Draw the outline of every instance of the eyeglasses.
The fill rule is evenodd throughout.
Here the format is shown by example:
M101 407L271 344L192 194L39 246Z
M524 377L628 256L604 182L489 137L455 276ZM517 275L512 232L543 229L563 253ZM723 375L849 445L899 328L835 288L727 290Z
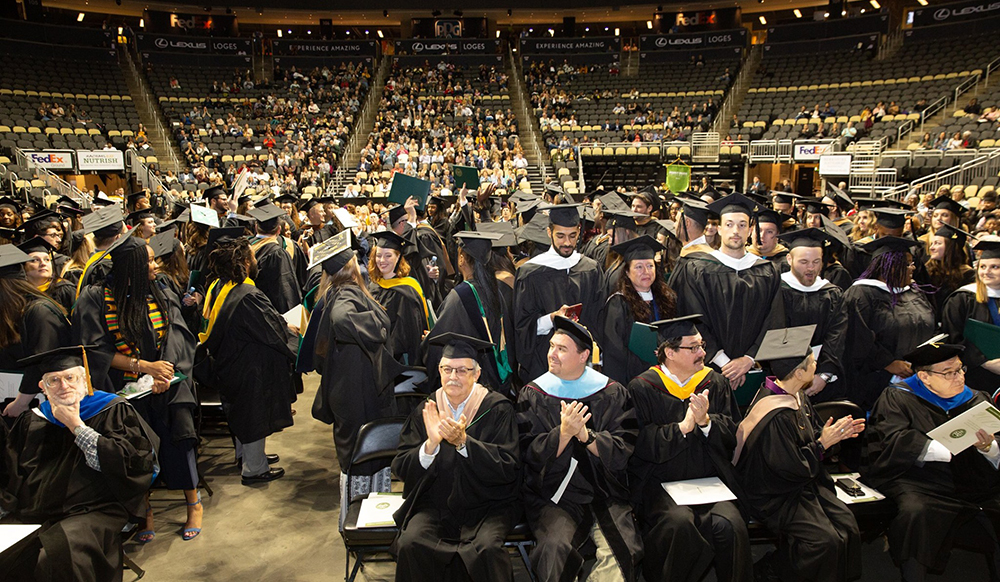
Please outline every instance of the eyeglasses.
M469 368L463 367L455 368L447 366L440 366L439 369L441 375L446 377L452 375L453 373L460 377L464 377L468 375L474 371L474 368Z
M51 389L61 385L73 385L78 383L82 377L79 373L68 373L63 375L43 377L42 381L46 387Z
M959 375L963 375L968 371L968 367L963 365L959 370L952 371L948 372L939 372L928 370L927 369L927 373L939 375L946 379L946 380L953 381L959 377Z
M698 350L707 351L707 343L704 342L690 346L679 346L675 349L680 349L689 350L693 352Z

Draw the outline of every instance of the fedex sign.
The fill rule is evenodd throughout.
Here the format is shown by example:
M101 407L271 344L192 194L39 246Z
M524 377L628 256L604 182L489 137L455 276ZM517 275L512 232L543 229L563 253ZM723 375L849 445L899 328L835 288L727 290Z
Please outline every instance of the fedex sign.
M73 161L72 152L66 151L45 151L39 152L25 152L26 157L31 164L48 169L73 170Z
M819 160L821 156L830 150L832 144L826 143L795 143L793 151L793 159L796 161L815 161Z

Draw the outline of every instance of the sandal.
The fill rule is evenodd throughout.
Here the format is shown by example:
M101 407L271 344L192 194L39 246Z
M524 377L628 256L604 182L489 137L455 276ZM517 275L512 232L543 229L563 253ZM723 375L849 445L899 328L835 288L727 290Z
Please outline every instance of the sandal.
M182 534L182 538L184 541L188 541L192 540L198 536L201 532L203 528L185 528ZM192 503L186 503L187 506L192 507L196 506L201 505L202 502L200 492L197 493L198 498L196 502Z
M139 543L144 545L152 541L155 537L155 531L153 529L140 531L136 534L136 541ZM147 523L149 517L152 516L152 510L151 505L147 505Z

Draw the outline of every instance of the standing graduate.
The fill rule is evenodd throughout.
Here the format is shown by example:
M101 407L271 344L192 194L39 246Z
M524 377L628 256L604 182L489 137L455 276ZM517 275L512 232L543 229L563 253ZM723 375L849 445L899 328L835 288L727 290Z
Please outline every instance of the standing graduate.
M514 330L511 321L511 291L503 292L494 272L490 266L493 244L503 236L494 233L465 231L454 235L458 242L457 253L459 270L464 280L453 288L442 304L434 328L424 340L425 360L430 386L438 384L437 363L442 353L436 338L448 333L472 337L490 344L490 349L478 352L478 360L482 370L481 383L487 388L512 397L513 370L511 364L512 342L508 341Z
M393 358L404 365L413 366L420 362L420 345L424 335L434 324L422 287L416 279L410 276L411 267L404 257L404 249L411 244L402 237L391 231L384 231L371 235L377 244L372 250L368 264L369 282L368 290L390 317L389 344Z
M282 468L269 466L271 461L278 462L276 457L269 458L265 451L265 438L293 425L291 406L296 397L292 373L298 347L298 330L292 330L266 297L255 285L256 265L249 244L238 228L219 228L209 232L209 269L217 278L207 288L203 310L206 330L199 334L199 341L211 357L212 366L199 376L198 381L219 389L230 430L235 437L237 457L242 459L241 483L251 485L280 478L285 474Z
M254 280L259 290L266 295L275 309L280 313L286 313L302 302L301 285L295 269L295 258L297 247L281 235L280 219L287 215L281 208L273 204L267 204L249 211L249 215L256 220L256 236L249 242L257 264L258 273Z
M300 239L305 241L310 248L330 238L336 234L336 229L328 224L329 218L326 214L324 204L324 200L319 198L310 198L300 204L300 210L306 214L306 220L302 227Z
M844 307L843 293L840 288L820 276L823 267L825 246L831 243L832 237L819 229L807 228L780 236L790 248L787 259L790 270L781 275L780 297L780 311L777 302L770 327L781 328L816 325L814 335L810 341L810 346L822 346L817 363L817 370L810 386L804 390L807 395L815 401L828 401L843 397L843 383L837 383L844 374L842 362L848 322L848 316ZM830 384L835 384L829 391L825 391Z
M719 235L722 240L722 248L708 253L694 253L679 262L668 283L678 296L677 315L703 314L700 330L706 342L709 359L730 381L734 389L742 385L748 372L754 364L754 356L764 334L772 304L777 296L780 280L773 264L745 251L753 219L759 208L756 203L740 194L732 194L710 205L708 209L720 215Z
M56 349L68 345L71 340L70 323L63 308L49 297L27 282L22 267L31 257L13 245L0 245L0 370L22 375L16 399L3 409L3 416L15 418L28 409L30 403L41 390L38 385L41 378L40 369L36 366L23 366L19 361L32 355Z
M633 326L636 322L647 323L673 318L675 314L677 297L667 284L654 256L665 248L646 234L629 241L612 246L612 250L623 258L624 268L620 270L613 293L607 300L601 312L603 347L603 365L602 372L614 380L625 385L648 368L648 364L628 348Z
M964 540L965 544L983 548L994 562L994 568L1000 567L1000 546L997 541L1000 524L1000 450L993 435L981 429L976 434L976 441L955 455L941 443L929 437L929 432L975 406L990 400L989 396L965 386L960 345L941 343L938 335L905 356L916 372L907 379L886 388L872 410L869 444L873 462L864 479L894 502L898 510L888 529L889 548L894 562L901 569L904 582L923 582L928 571L939 573L946 567L952 545Z
M40 371L39 387L47 398L36 411L22 414L10 430L0 429L0 517L3 524L42 524L36 540L13 556L5 555L0 561L5 580L121 581L122 577L122 531L131 517L143 513L146 494L158 471L156 456L157 438L125 398L92 389L83 345L36 353L19 364Z
M358 430L367 422L396 415L393 381L403 369L393 358L389 348L390 319L383 308L371 295L362 278L351 242L353 233L346 229L313 250L313 263L322 266L323 274L320 290L321 304L317 304L304 345L308 345L311 332L315 328L314 369L322 375L311 413L317 420L332 425L338 463L343 470L350 466L354 453ZM359 469L349 484L343 472L340 479L341 501L340 528L346 516L349 499L368 492L389 491L390 473L386 465L370 465Z
M566 308L582 303L580 322L594 330L600 325L599 313L605 299L601 270L595 261L580 254L576 249L580 234L579 204L569 205L548 206L549 213L547 234L552 247L520 266L515 279L514 300L514 319L517 360L519 365L519 376L523 379L536 378L546 371L546 351L553 327L553 317L567 314Z
M54 249L46 239L37 236L17 246L30 256L31 260L24 265L26 277L29 283L61 305L68 313L72 308L75 302L75 287L72 283L61 278L55 270L54 257Z
M949 335L949 343L965 345L965 349L960 356L963 362L968 368L965 381L971 388L993 394L1000 388L1000 358L989 360L976 344L966 337L966 328L970 320L1000 328L1000 266L1000 241L992 240L980 240L974 248L981 253L976 265L976 282L960 288L950 296L945 305L942 317L942 331Z
M481 372L478 353L492 351L492 345L472 337L448 333L435 338L435 343L443 346L439 366L440 389L409 415L400 435L399 451L392 464L393 470L404 482L404 504L396 515L401 532L393 545L397 556L396 577L397 582L449 580L513 581L511 562L502 544L519 517L520 456L514 404L501 393L489 390L477 382Z
M418 232L413 226L416 222L416 198L410 196L405 205L395 206L387 212L387 223L388 229L411 243L404 248L404 256L411 268L410 274L420 285L422 293L428 302L429 307L436 310L443 298L443 284L442 275L445 271L445 250L433 229L429 227Z
M548 371L525 386L519 395L517 410L524 478L524 501L528 522L537 541L532 557L532 566L538 579L547 582L576 580L584 563L584 547L596 547L597 561L591 574L594 580L637 580L643 551L628 499L627 462L632 453L638 429L633 405L624 386L589 368L593 345L593 337L581 324L556 315L553 324L556 330L549 341Z
M133 405L155 432L160 442L158 457L162 467L162 479L169 489L184 491L187 500L188 516L183 536L186 541L195 538L201 531L203 509L197 489L199 480L195 447L198 438L194 418L197 403L191 378L196 341L181 315L179 299L167 288L156 281L154 253L142 238L133 235L120 238L107 252L113 259L107 282L84 289L73 312L73 334L75 342L95 346L89 353L89 368L98 380L97 389L112 393L121 392L128 384L148 375L152 380L152 393L134 400ZM152 510L147 507L146 523L137 540L146 544L154 538Z
M713 477L732 483L731 459L736 443L736 424L741 418L734 394L724 376L704 365L705 355L703 339L695 326L700 315L694 315L654 322L660 343L656 350L657 364L631 381L628 387L640 428L634 452L629 462L630 486L646 549L643 568L646 580L698 581L714 563L718 581L748 582L752 577L749 535L745 521L735 503L729 501L693 506L678 505L663 488L662 483Z
M856 437L864 428L865 420L846 416L835 421L831 418L820 428L815 421L816 414L803 390L811 384L817 364L808 344L814 332L812 325L775 331L760 347L759 360L768 361L774 375L766 379L749 411L737 429L737 442L733 461L742 492L740 497L752 515L779 538L778 550L754 566L764 575L791 574L798 578L817 582L845 582L861 576L861 542L857 523L849 508L836 497L833 481L822 462L826 450L845 439Z
M120 236L124 236L124 217L119 206L115 205L100 208L83 218L83 230L85 234L93 233L95 251L87 261L77 283L76 294L78 298L83 289L91 285L102 285L110 268L109 255L105 252Z
M845 294L845 303L849 318L844 362L847 397L865 410L869 410L885 386L889 385L893 376L904 378L911 376L913 371L903 357L925 338L933 334L936 328L934 310L924 292L913 284L914 263L910 251L917 243L911 239L885 235L865 245L872 258L869 267Z
M965 249L971 234L945 223L929 237L928 256L925 264L928 281L934 288L929 297L935 310L936 318L940 321L946 300L956 289L974 283L976 275Z
M758 228L753 232L752 243L748 251L753 254L772 263L779 274L788 270L787 258L789 249L783 244L779 236L782 232L782 224L788 217L772 210L766 209L758 213L757 218Z

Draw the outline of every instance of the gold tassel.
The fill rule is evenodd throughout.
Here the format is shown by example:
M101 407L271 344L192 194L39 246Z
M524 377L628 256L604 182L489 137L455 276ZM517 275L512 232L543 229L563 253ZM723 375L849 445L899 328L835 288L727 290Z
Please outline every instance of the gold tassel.
M83 346L81 346L83 365L85 369L85 376L86 384L88 391L88 396L92 396L94 392L92 384L91 379L87 355L86 350Z

